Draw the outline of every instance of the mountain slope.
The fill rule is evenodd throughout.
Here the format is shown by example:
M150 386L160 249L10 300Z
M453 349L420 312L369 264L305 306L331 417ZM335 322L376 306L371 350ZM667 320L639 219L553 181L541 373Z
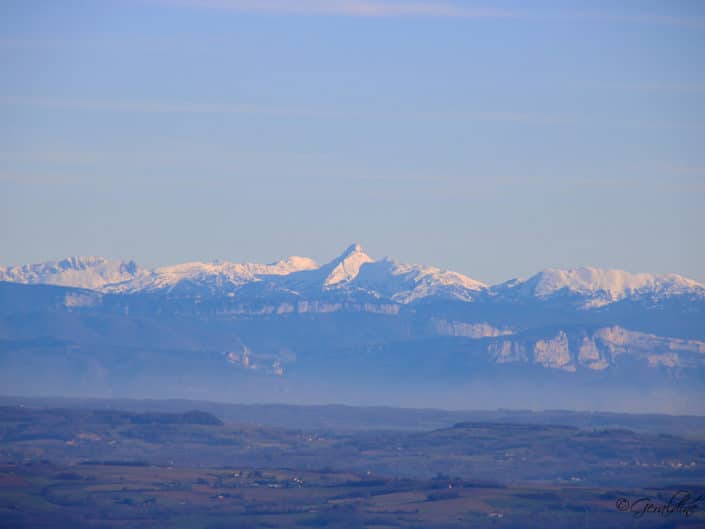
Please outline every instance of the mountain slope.
M295 256L270 264L219 262L210 263L192 262L171 266L159 267L140 277L123 282L105 286L106 291L115 293L162 292L170 293L199 294L207 293L212 295L232 293L238 287L248 283L260 280L260 276L276 276L287 275L297 271L314 269L318 266L312 259Z
M141 268L133 261L128 262L108 259L101 257L70 257L60 261L50 261L44 263L11 267L0 267L0 281L4 281L25 284L48 284L100 290L110 284L135 280L148 274L147 270Z
M375 291L396 302L404 304L420 299L430 297L440 297L468 301L475 299L487 288L485 284L456 272L441 270L437 268L418 265L401 264L389 259L385 259L367 265L362 268L354 284L360 288Z
M532 298L540 300L549 300L559 298L572 298L584 308L596 308L626 299L648 299L655 300L678 296L691 296L705 298L705 287L695 281L676 274L659 275L643 273L634 274L619 270L606 270L588 267L566 270L546 269L525 280L513 280L493 287L493 293L504 299L523 299Z

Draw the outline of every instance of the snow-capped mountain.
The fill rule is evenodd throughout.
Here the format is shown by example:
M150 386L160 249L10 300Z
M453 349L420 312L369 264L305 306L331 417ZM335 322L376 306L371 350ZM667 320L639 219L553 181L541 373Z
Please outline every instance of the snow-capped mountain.
M365 253L360 244L353 244L344 250L342 254L322 266L313 269L298 271L281 278L278 283L290 291L304 293L320 292L349 287L356 278L363 266L375 261Z
M387 258L376 261L366 253L359 244L352 244L343 253L326 264L319 266L310 258L294 256L269 264L221 262L193 262L155 268L151 270L138 267L134 262L127 263L99 258L71 258L64 261L0 269L0 281L30 284L50 284L86 288L114 294L159 293L183 296L196 295L235 295L242 287L253 286L252 292L261 297L265 291L269 297L281 292L300 297L339 293L347 296L362 295L404 304L430 296L470 301L487 288L483 283L458 273L420 265L401 264Z
M356 279L362 267L367 264L375 262L372 258L363 251L362 247L358 244L353 244L346 249L340 256L327 264L321 267L318 271L322 277L324 288L351 282Z
M115 283L136 280L147 275L149 271L141 268L133 261L128 262L108 259L101 257L70 257L60 261L51 261L43 263L10 267L0 267L0 281L5 281L26 284L49 284L75 287L98 290L104 289L107 285Z
M571 298L584 308L596 308L626 299L664 299L675 296L692 296L705 298L705 286L695 281L676 274L657 275L645 273L634 274L620 270L609 270L587 267L566 270L546 269L525 280L515 279L494 287L493 292L501 297L512 299L532 298L544 301L559 298Z
M471 301L488 288L485 284L456 272L441 270L435 267L429 267L418 265L401 264L393 260L387 258L370 264L362 268L354 283L361 288L375 291L396 302L404 304L426 297L440 297L465 301Z
M384 300L402 305L429 298L449 299L467 302L485 301L520 302L558 302L585 309L599 308L624 300L662 300L678 297L705 299L705 285L675 274L658 275L583 267L566 270L546 269L524 280L516 279L491 287L462 274L429 266L399 263L389 258L375 260L366 253L359 244L352 244L330 262L319 266L310 258L294 256L269 264L222 262L192 262L149 269L139 267L133 262L116 261L98 257L74 257L59 261L0 269L0 281L28 284L47 284L77 287L115 294L158 293L183 297L196 296L230 296L246 301L248 296L276 301L277 294L302 299L315 299L325 294L328 299L340 294L344 299Z
M443 298L471 301L487 287L483 283L458 273L420 265L401 264L387 257L377 261L367 255L359 244L352 244L341 255L317 269L293 274L281 279L283 284L292 291L304 293L327 292L332 294L339 293L349 295L359 294L380 300L387 300L402 304L407 304L419 299L433 296Z
M308 258L293 256L270 264L219 262L208 263L193 262L170 266L160 267L127 281L105 285L103 290L114 293L162 292L171 293L208 293L212 295L225 294L235 291L239 287L248 283L261 280L260 277L273 276L283 276L299 271L317 269L316 263Z

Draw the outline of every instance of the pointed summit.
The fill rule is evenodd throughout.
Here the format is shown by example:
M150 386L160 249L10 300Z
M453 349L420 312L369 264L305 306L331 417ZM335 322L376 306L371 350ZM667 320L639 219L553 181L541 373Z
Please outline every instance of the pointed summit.
M357 277L361 266L367 263L375 262L372 258L364 252L360 244L355 243L351 245L338 257L320 269L325 271L326 277L324 282L324 286L331 286L345 281L349 281Z
M345 257L355 253L364 253L362 246L358 243L353 243L345 249L339 258Z

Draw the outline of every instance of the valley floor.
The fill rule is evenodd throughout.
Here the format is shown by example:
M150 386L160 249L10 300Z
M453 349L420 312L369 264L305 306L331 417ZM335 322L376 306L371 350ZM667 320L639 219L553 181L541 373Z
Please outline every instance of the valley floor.
M127 528L225 529L230 528L400 528L449 529L494 527L531 529L596 528L693 528L705 526L705 438L697 432L692 436L667 434L668 417L613 416L633 427L587 427L583 415L560 412L568 425L521 423L522 413L495 413L495 422L474 420L423 430L381 429L287 428L261 424L224 422L206 411L121 411L114 409L43 409L10 404L0 408L0 528L94 529ZM378 410L347 410L358 418L382 412ZM699 418L673 418L674 424L694 424ZM323 413L320 408L298 409L300 415Z

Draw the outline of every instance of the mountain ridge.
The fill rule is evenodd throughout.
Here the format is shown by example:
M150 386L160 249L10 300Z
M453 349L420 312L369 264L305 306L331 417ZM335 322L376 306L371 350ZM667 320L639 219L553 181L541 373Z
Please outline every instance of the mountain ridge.
M525 279L513 279L499 284L489 285L463 274L430 266L400 263L388 257L378 260L372 259L357 243L349 246L337 257L322 265L306 257L293 256L266 264L217 261L208 263L195 261L150 269L141 267L133 261L113 260L101 257L71 257L64 260L0 268L0 281L27 284L49 284L90 289L105 293L159 293L188 295L233 296L240 288L257 283L256 289L302 294L314 292L345 293L406 304L434 296L468 302L475 301L482 297L510 301L532 300L547 301L558 298L572 298L572 302L584 309L597 309L627 299L662 299L678 296L687 296L705 299L705 286L696 281L677 274L630 273L622 270L582 267L567 269L546 268Z

